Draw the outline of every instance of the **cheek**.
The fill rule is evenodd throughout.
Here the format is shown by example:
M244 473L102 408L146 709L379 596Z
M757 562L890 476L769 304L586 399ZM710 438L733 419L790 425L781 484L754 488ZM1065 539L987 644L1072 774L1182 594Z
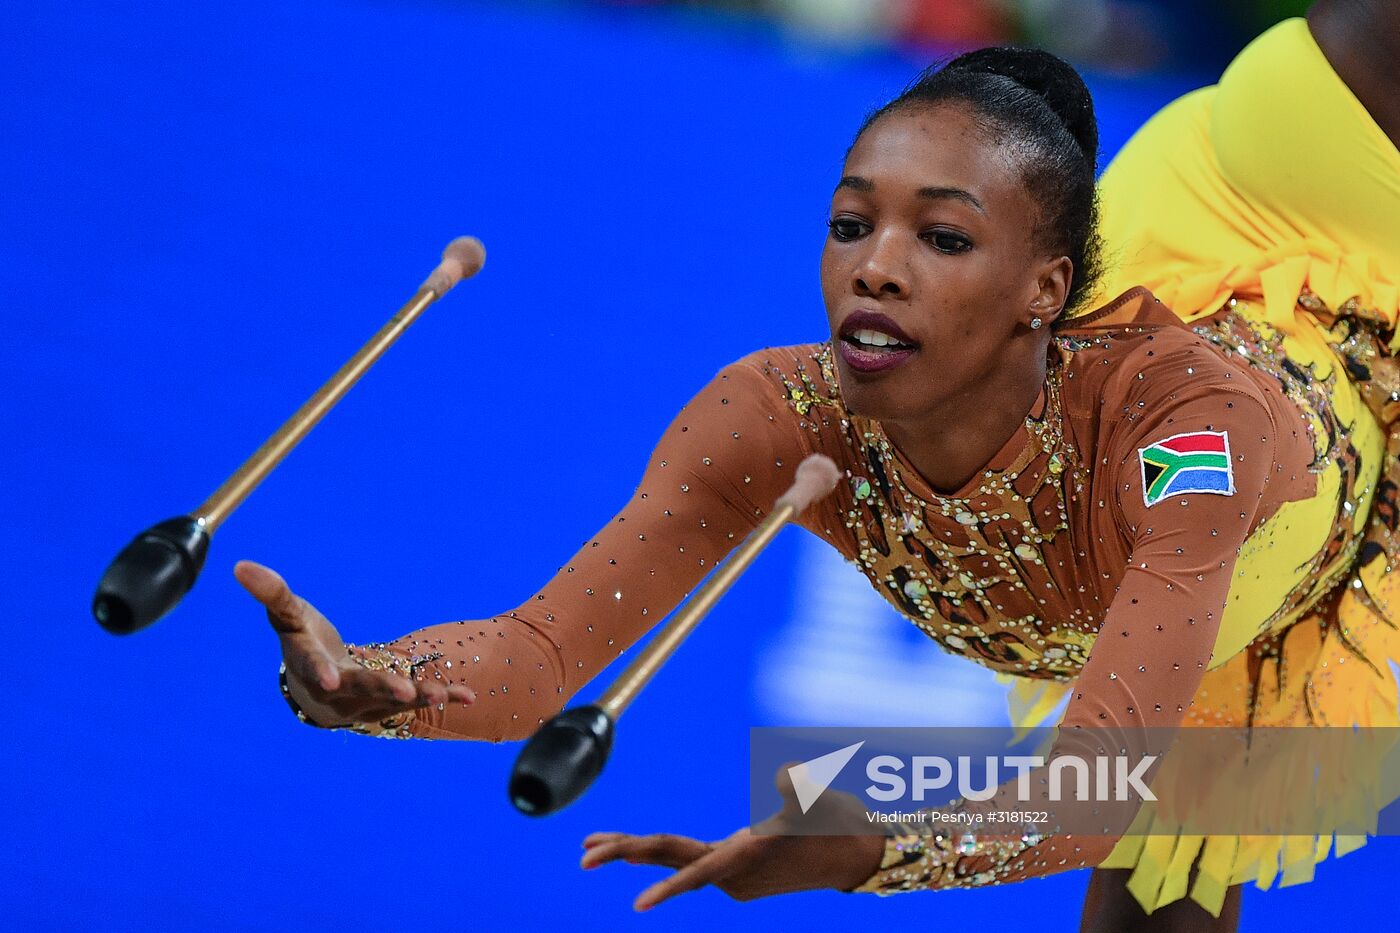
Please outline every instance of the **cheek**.
M819 272L823 288L828 289L836 262L836 258L831 247L831 242L828 237L821 251L819 262Z
M991 253L972 254L955 261L946 262L929 280L933 287L931 301L947 324L947 329L963 338L998 330L997 321L1013 321L1022 302L1022 283L1017 268L1000 261Z
M967 257L968 261L945 261L933 269L927 269L922 281L923 300L918 302L926 350L921 361L920 378L932 378L927 374L935 374L941 384L956 383L985 372L996 364L1014 331L1018 305L1017 284L1013 276L993 263Z
M832 248L829 238L821 253L819 268L820 283L826 308L830 311L843 293L843 284L846 278L841 260L838 254Z

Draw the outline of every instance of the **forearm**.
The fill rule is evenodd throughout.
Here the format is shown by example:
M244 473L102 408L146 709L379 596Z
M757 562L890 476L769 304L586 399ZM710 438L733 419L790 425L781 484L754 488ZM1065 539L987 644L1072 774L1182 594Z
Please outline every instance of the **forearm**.
M545 721L564 707L575 688L564 675L560 646L550 638L549 627L540 628L525 617L533 614L522 609L489 619L444 623L414 632L388 643L373 643L357 648L367 660L394 668L406 676L435 679L444 685L465 684L476 694L475 702L421 708L388 725L363 724L355 731L432 739L473 739L497 742L527 738Z
M627 504L573 554L543 587L515 609L484 620L441 623L361 650L370 659L449 686L465 686L475 693L475 701L420 708L388 731L395 735L499 741L528 738L610 663L671 612L708 573L750 533L790 483L793 469L806 453L807 438L793 428L778 391L752 362L727 366L681 410L655 448L640 483Z
M1183 565L1173 577L1164 579L1152 568L1158 557L1143 550L1127 573L1080 675L1052 746L1044 754L1019 760L1003 758L1003 766L1019 768L1017 777L999 785L984 800L958 800L925 813L916 824L894 824L881 869L857 890L875 893L1002 883L1100 864L1132 825L1144 800L1153 800L1149 787L1170 747L1200 682L1213 645L1234 564L1228 553L1223 561L1204 554L1200 566ZM1156 534L1169 555L1176 551L1173 532L1159 529ZM1016 812L1030 815L1025 821L1007 819Z
M1108 857L1118 838L1106 836L1053 836L1040 840L1006 837L969 839L959 830L929 832L915 827L906 827L905 831L895 833L887 837L879 870L851 892L885 895L920 890L932 890L1008 883L1063 871L1096 866Z

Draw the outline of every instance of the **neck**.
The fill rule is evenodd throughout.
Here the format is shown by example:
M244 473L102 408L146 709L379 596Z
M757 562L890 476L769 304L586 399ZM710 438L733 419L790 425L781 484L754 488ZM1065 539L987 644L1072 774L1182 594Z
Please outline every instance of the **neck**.
M950 493L958 491L989 464L992 459L1023 426L1046 379L1047 357L1043 345L1040 353L1031 355L1032 365L1002 365L995 372L915 419L880 420L888 438L935 491Z

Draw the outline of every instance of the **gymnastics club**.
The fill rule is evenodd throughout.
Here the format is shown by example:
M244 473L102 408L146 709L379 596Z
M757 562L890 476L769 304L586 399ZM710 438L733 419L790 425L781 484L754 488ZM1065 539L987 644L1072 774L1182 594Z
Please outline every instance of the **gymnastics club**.
M811 454L799 464L793 484L776 502L773 510L662 629L595 703L565 710L543 725L527 742L516 761L507 791L514 806L526 815L542 816L556 811L577 799L600 773L612 748L615 721L687 636L790 519L833 490L841 475L834 462L822 454Z
M169 519L142 532L121 551L105 571L91 605L95 619L112 634L130 634L153 623L170 611L193 585L203 565L212 534L396 340L430 305L461 281L476 274L484 265L485 250L478 239L460 236L445 247L440 264L422 284L415 295L222 484L193 514Z

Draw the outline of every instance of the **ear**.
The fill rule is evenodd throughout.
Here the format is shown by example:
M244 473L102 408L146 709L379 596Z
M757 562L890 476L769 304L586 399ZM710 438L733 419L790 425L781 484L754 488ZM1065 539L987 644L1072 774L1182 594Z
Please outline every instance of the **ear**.
M1039 317L1046 326L1050 325L1059 317L1064 307L1072 279L1073 267L1072 261L1066 255L1044 260L1036 270L1036 291L1029 306L1027 324L1030 317Z

